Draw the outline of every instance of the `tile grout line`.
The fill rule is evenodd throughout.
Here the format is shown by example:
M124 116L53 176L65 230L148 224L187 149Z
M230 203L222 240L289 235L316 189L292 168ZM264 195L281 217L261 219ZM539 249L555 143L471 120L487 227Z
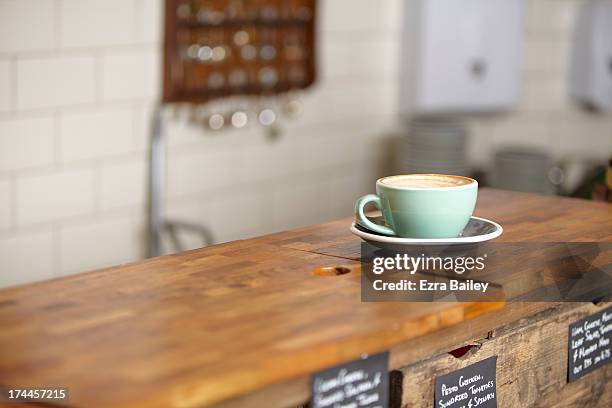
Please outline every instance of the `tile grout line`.
M9 116L15 115L18 111L18 71L17 67L18 63L18 59L14 54L10 60L10 66L11 76L12 82L10 86L10 99L11 97Z
M52 258L53 260L53 276L63 276L61 269L62 265L61 254L61 227L57 221L52 224L53 254Z
M9 180L10 180L10 192L11 200L10 204L11 210L11 223L9 231L15 235L18 233L18 200L17 193L18 195L17 182L17 176L16 172L11 172Z
M62 23L63 22L61 14L64 5L62 0L55 0L54 5L54 21L55 25L54 36L55 36L54 41L54 51L56 52L61 49Z

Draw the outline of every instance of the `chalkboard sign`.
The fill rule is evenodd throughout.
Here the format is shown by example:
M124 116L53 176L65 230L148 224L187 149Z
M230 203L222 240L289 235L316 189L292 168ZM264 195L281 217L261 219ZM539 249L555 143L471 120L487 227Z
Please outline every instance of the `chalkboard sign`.
M572 382L592 371L612 361L612 307L609 308L580 320L574 323L569 326L568 345L568 382Z
M488 408L493 408L497 407L496 394L496 367L497 356L496 355L461 369L436 378L435 385L435 408L467 408L471 407Z
M367 357L328 369L314 374L311 383L311 392L312 398L310 408L388 408L389 389L388 374L388 351L374 356Z

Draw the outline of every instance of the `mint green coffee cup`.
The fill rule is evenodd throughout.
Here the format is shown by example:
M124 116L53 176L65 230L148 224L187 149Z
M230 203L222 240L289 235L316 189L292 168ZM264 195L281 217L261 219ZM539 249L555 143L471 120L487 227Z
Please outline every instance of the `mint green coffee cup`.
M477 181L467 177L437 174L410 174L384 177L376 181L376 194L369 194L358 199L355 206L355 211L357 222L368 229L380 234L405 238L457 238L469 221L476 203L478 187ZM364 208L368 203L372 203L381 210L383 216L388 226L375 224L364 214Z

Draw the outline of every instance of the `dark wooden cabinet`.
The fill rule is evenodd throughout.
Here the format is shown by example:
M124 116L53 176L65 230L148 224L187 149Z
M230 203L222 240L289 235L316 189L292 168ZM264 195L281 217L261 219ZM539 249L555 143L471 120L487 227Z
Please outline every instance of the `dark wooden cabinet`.
M166 0L165 13L163 96L163 102L184 102L201 103L217 98L235 95L274 95L308 87L315 81L315 32L316 0Z

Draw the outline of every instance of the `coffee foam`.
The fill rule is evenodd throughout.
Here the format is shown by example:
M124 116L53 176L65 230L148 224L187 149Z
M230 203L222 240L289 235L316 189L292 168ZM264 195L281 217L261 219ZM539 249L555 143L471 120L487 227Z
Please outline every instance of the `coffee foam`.
M413 174L409 175L402 175L386 177L380 180L381 184L394 187L407 188L435 188L454 187L471 184L473 180L464 177L448 175L432 174Z

